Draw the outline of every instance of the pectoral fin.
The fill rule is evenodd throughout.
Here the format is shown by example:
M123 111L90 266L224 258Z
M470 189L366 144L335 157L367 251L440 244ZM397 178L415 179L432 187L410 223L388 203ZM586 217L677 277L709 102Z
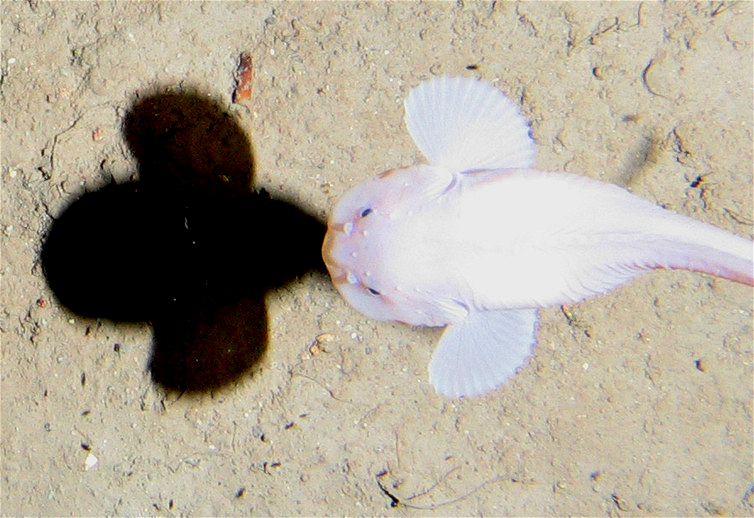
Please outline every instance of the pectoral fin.
M453 398L480 395L494 389L511 377L530 355L536 340L536 330L537 314L535 309L520 309L497 311L473 311L462 321L448 326L445 331L434 353L429 366L430 381L438 393Z
M411 91L405 103L405 123L416 144L432 165L441 167L455 173L486 169L514 169L531 167L534 163L535 144L529 134L529 125L520 112L519 108L500 91L492 86L472 78L452 77L438 77L422 83Z

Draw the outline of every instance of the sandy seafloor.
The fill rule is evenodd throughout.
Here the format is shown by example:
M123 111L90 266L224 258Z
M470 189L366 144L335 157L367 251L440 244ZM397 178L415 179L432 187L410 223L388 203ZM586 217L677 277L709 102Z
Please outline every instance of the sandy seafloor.
M571 307L542 310L538 347L516 378L486 397L460 401L443 400L428 384L427 365L439 331L369 320L345 304L322 272L303 273L265 294L259 322L232 318L249 313L230 307L209 324L224 332L224 326L266 325L266 351L234 380L208 390L170 390L152 381L153 321L129 323L76 314L65 308L48 286L38 256L52 221L83 194L138 178L139 169L122 131L133 101L163 90L179 95L189 91L212 100L252 144L253 185L323 221L347 188L383 170L416 162L421 158L403 125L402 102L410 88L432 75L480 76L512 96L531 120L541 169L570 171L629 186L636 195L747 237L752 236L752 4L688 3L279 3L3 2L1 6L2 238L2 515L612 515L751 515L754 511L752 464L752 288L690 272L655 271L618 290ZM118 254L97 256L97 243L121 239L104 221L87 243L96 278L77 268L72 286L104 286L103 305L122 296L111 282L125 271ZM257 247L243 262L245 278L265 278L265 245L238 228L232 250ZM232 103L233 75L242 51L253 60L253 95L242 103Z

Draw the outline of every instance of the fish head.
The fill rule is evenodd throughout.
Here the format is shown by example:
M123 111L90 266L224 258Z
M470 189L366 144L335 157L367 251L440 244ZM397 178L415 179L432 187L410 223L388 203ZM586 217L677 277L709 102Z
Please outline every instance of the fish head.
M342 197L330 217L322 251L324 260L334 285L347 302L363 314L378 320L395 320L411 324L440 325L448 322L435 322L416 296L414 287L405 282L405 268L398 263L410 253L400 236L405 227L417 211L421 211L422 204L429 187L437 182L437 173L423 174L424 165L387 171L354 187Z

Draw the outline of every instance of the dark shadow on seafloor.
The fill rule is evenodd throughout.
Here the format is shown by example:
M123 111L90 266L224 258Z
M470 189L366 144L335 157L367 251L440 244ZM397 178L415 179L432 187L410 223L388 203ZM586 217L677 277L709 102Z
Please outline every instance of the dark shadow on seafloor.
M264 354L267 346L267 319L264 299L266 291L278 288L311 270L324 271L320 251L325 225L295 206L252 190L254 167L250 141L236 121L218 103L197 92L157 92L136 99L124 120L124 134L139 164L139 181L111 185L79 196L53 224L42 250L42 264L48 283L61 303L80 316L126 322L150 321L154 331L153 352L149 366L153 381L169 390L200 391L223 387L249 372Z

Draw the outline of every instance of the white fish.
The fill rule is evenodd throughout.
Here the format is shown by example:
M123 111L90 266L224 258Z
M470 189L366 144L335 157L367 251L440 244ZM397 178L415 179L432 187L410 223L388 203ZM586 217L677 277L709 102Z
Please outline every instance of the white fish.
M487 393L507 380L527 360L536 341L537 308L575 303L617 287L654 268L688 269L754 285L753 242L699 221L667 211L618 187L579 175L533 171L535 148L527 123L514 103L490 85L468 78L436 78L413 89L405 102L405 120L408 130L429 163L387 171L351 189L339 202L330 218L322 254L336 288L351 305L371 318L429 326L447 326L428 367L431 383L439 393L453 398Z

